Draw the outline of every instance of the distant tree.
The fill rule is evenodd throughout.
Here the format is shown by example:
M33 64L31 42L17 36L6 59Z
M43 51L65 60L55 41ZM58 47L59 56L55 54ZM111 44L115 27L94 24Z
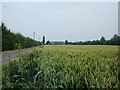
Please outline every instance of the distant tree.
M68 40L65 40L65 44L68 45Z
M44 46L45 44L45 36L43 36L43 41L42 42Z
M115 45L120 45L120 37L116 34L110 39L109 43L110 41L110 44Z
M106 41L105 37L103 35L100 40L101 41Z
M115 40L119 38L120 37L116 34L112 36L114 37L112 38L111 39L111 40Z
M103 45L106 43L106 40L104 36L102 36L100 40L100 43L98 44Z
M48 45L51 45L51 42L49 40L45 43Z

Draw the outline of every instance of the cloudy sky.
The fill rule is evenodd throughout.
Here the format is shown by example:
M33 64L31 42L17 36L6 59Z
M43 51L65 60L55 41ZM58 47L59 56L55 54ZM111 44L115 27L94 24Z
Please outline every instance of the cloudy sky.
M2 17L3 21L8 28L11 29L12 32L17 33L19 32L25 36L33 38L33 34L35 31L35 39L38 40L42 40L42 37L45 36L46 38L46 40L55 41L63 41L67 40L72 41L79 41L94 40L99 39L102 37L100 36L105 36L106 39L110 39L114 34L118 34L118 3L112 2L64 2L56 2L58 3L52 2L4 2L2 4Z

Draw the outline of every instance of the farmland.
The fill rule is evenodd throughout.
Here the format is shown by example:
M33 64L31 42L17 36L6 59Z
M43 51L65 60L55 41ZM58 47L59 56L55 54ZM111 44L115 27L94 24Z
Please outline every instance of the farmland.
M8 66L3 65L2 70L3 68L3 70L2 77L3 75L2 82L3 88L118 88L119 86L119 80L118 78L119 68L118 51L118 46L106 45L45 45L44 48L40 48L33 51L24 55L19 56L19 61L9 62Z

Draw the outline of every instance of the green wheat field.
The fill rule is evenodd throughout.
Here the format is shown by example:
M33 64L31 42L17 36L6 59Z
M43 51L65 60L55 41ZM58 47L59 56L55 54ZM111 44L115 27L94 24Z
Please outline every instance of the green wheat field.
M9 62L8 66L3 65L2 70L2 87L5 88L33 88L116 88L120 87L118 76L120 72L119 71L119 67L118 50L118 46L106 45L46 45L42 48L36 49L31 52L24 55L19 56L19 61Z

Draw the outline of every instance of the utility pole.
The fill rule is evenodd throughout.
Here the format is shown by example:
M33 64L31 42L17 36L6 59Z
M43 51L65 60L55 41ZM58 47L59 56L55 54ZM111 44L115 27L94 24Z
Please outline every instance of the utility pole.
M35 33L34 31L33 38L35 41Z

